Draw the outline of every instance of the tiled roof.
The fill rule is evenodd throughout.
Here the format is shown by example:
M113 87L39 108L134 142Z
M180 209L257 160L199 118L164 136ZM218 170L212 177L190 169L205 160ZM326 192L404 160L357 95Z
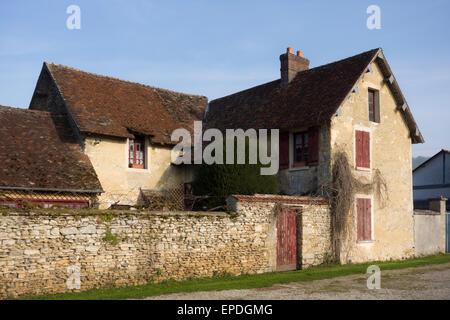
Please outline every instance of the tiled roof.
M91 200L92 195L86 194L82 194L67 192L60 192L56 193L52 192L37 192L35 193L27 191L19 190L0 190L0 200L18 200L22 199L46 201L87 201Z
M284 89L280 84L280 79L270 82L227 96L211 101L206 119L206 128L217 128L221 130L236 128L247 129L251 128L258 129L279 129L286 130L322 124L330 120L368 66L382 50L378 48L335 62L300 72L295 77ZM404 114L413 137L416 137L416 126L408 107ZM404 98L395 82L396 97L400 105L406 102L400 102ZM388 73L390 69L385 60L380 58L380 62L384 61L382 70ZM422 142L420 132L415 141Z
M233 195L231 196L239 201L244 202L268 202L272 203L293 204L328 205L328 202L323 198L319 197L297 196L275 195L267 194L269 195L261 194L257 194L252 196L250 195Z
M15 188L22 189L70 191L98 191L102 189L95 172L87 156L83 154L73 135L71 128L65 116L46 112L29 110L0 106L0 188Z
M152 142L163 144L175 144L170 141L171 132L178 128L185 128L193 131L193 120L203 120L204 113L207 103L207 98L203 96L185 94L94 74L55 64L45 63L65 101L67 107L73 119L81 132L99 134L120 137L133 137L133 132L153 136Z

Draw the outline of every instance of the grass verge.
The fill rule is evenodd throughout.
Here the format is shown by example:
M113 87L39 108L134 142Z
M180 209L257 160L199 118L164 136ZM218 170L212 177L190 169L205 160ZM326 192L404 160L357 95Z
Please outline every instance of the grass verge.
M113 299L133 299L165 294L183 292L240 289L246 289L267 287L278 284L301 281L307 281L324 279L354 274L365 274L369 265L376 264L382 270L388 270L399 269L446 263L450 262L450 255L442 254L438 255L399 261L379 262L372 262L360 264L319 266L308 269L288 272L279 272L236 276L224 275L208 278L193 279L184 281L166 280L160 283L151 283L139 286L103 289L93 289L76 293L64 293L60 294L26 297L21 299L40 300L90 300Z

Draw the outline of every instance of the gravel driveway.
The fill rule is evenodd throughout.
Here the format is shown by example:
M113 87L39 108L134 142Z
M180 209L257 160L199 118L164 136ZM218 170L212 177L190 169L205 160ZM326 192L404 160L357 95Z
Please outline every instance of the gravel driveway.
M171 294L146 298L150 300L175 300L179 299L192 300L225 300L229 299L238 300L257 300L272 299L279 300L328 299L446 299L450 299L450 263L397 270L381 270L381 289L368 290L366 284L369 274L338 277L330 279L290 283L264 288L244 290L232 290L201 292Z

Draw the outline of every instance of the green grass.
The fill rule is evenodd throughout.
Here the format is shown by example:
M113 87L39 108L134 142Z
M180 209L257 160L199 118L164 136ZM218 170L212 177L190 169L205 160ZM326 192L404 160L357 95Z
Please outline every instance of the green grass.
M266 287L278 284L301 281L306 281L324 279L353 274L365 274L368 266L374 264L378 265L381 270L388 270L399 269L446 263L450 262L450 255L441 254L438 255L407 260L386 262L373 262L361 264L320 266L304 270L235 276L225 275L208 278L194 279L182 281L167 280L157 284L150 283L145 285L129 287L104 289L93 289L77 293L67 293L50 295L27 297L22 299L51 300L85 300L142 298L152 296L172 293L202 291L257 288Z

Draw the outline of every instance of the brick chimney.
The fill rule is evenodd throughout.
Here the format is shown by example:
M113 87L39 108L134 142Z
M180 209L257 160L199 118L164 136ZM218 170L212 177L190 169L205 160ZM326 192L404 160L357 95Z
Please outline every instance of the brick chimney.
M297 54L293 54L293 51L291 47L288 47L285 54L280 55L281 67L280 72L281 70L281 85L284 87L288 85L294 78L298 72L304 71L309 68L310 61L303 57L302 51L297 51Z

